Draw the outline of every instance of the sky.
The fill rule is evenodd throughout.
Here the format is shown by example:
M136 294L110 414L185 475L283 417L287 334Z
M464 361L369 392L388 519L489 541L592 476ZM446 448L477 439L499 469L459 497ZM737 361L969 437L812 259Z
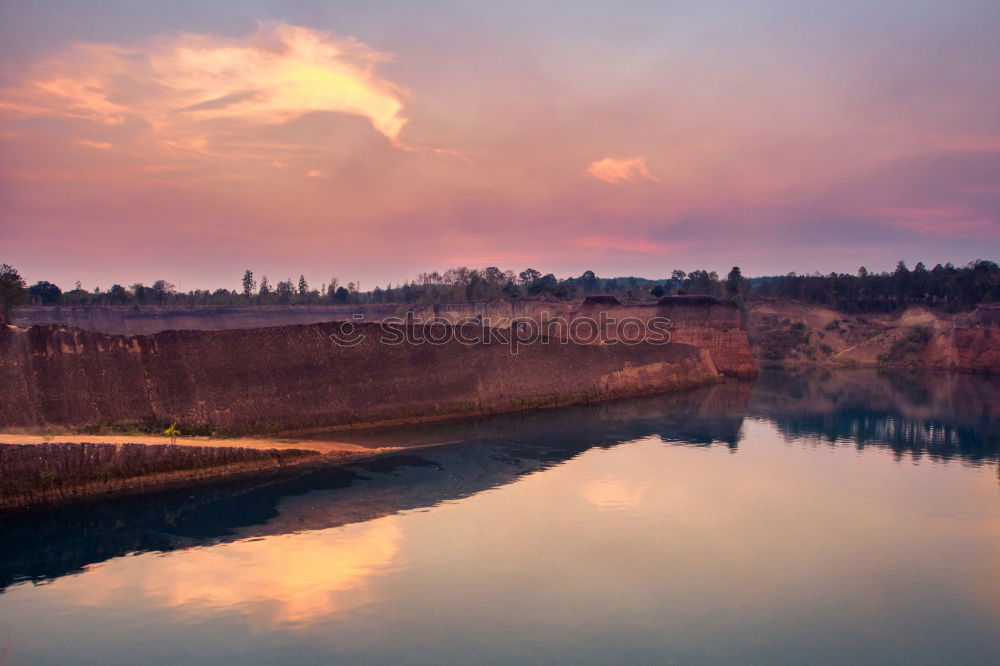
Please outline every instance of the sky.
M246 267L275 281L304 274L315 286L333 277L369 288L460 265L542 270L563 277L593 270L600 275L667 277L673 269L743 270L745 275L893 269L896 261L955 262L1000 258L1000 6L996 0L843 0L550 2L259 0L97 1L0 0L0 262L13 264L26 278L91 288L167 279L181 289L238 287Z

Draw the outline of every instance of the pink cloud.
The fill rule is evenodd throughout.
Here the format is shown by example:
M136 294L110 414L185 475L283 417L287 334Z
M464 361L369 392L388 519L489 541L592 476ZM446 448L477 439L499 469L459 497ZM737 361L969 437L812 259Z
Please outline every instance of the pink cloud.
M399 135L408 119L403 115L404 89L376 74L376 67L391 58L351 38L343 38L322 31L280 23L266 23L246 39L233 40L211 35L184 34L165 36L129 47L110 44L76 44L66 54L36 63L19 83L0 90L0 111L13 114L90 120L103 129L136 121L146 127L144 153L153 148L164 158L181 156L283 158L282 150L300 146L279 146L274 150L235 151L226 145L232 138L245 136L248 129L280 125L318 111L366 117L374 129L399 147ZM98 148L100 142L82 139L78 142Z
M636 182L641 179L656 182L660 181L649 170L643 156L624 159L619 159L607 157L591 163L587 169L587 173L600 180L616 185L626 182Z

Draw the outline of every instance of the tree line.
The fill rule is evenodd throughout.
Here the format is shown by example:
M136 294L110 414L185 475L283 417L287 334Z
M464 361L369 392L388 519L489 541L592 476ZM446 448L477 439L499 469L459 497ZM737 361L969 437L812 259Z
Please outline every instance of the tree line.
M1000 302L1000 268L995 262L978 260L961 267L941 263L929 270L920 262L911 271L901 260L893 272L872 273L862 266L855 275L839 273L745 278L736 266L723 279L715 272L702 269L691 271L673 270L669 278L653 280L637 277L603 278L590 271L564 279L529 268L517 273L492 266L480 269L458 267L442 272L423 273L409 282L362 291L355 281L342 286L336 276L314 288L303 275L272 283L266 274L258 278L251 269L245 270L238 288L180 292L168 280L157 280L151 285L135 283L127 287L117 284L107 289L84 290L78 281L73 289L64 291L49 281L40 281L28 287L15 269L5 264L0 269L0 301L5 319L14 305L149 305L172 306L297 305L404 303L441 303L526 298L575 299L598 294L609 294L628 302L656 299L666 295L707 295L741 302L749 298L780 298L827 305L848 312L886 312L910 305L921 304L954 311L971 308L977 304Z
M827 305L846 312L888 312L911 305L924 305L949 311L967 310L979 304L1000 302L1000 267L993 261L976 260L962 267L957 267L950 263L936 265L930 270L920 261L911 271L901 260L894 271L875 273L861 267L856 274L800 275L793 273L783 276L754 278L750 293L758 297L788 299Z

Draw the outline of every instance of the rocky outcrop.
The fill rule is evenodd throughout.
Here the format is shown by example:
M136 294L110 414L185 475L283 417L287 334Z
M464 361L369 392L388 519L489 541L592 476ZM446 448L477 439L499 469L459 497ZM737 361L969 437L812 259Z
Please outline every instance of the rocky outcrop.
M751 302L748 307L747 328L754 355L763 363L814 364L960 370L978 372L1000 372L1000 307L982 306L969 313L939 313L924 307L910 307L898 313L865 315L845 314L829 308L790 301L763 300Z
M708 351L720 373L736 377L752 377L757 375L757 365L752 355L739 308L736 303L703 296L666 296L655 303L622 304L611 296L590 297L571 313L570 322L583 318L600 321L603 315L610 319L603 329L603 338L633 337L636 327L627 322L643 322L641 330L654 339L665 331L672 342L689 344Z
M177 421L185 428L217 429L229 432L260 432L369 424L508 411L592 401L697 386L719 377L709 352L684 344L564 344L547 338L520 347L515 354L501 337L467 344L452 334L462 332L467 340L483 333L482 328L439 330L432 337L426 327L398 327L394 332L414 335L414 343L391 344L382 326L331 323L222 331L166 331L146 336L118 336L56 326L0 329L0 427L85 426L104 424L140 424ZM446 339L432 344L423 337ZM350 345L335 343L333 339L353 341Z

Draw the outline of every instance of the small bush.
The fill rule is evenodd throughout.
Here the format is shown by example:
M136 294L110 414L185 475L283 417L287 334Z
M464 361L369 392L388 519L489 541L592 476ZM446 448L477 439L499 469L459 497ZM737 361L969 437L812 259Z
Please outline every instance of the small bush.
M894 341L889 349L878 356L878 363L896 365L919 365L921 360L917 357L927 346L933 337L930 329L923 327L917 327L909 330L905 335Z

